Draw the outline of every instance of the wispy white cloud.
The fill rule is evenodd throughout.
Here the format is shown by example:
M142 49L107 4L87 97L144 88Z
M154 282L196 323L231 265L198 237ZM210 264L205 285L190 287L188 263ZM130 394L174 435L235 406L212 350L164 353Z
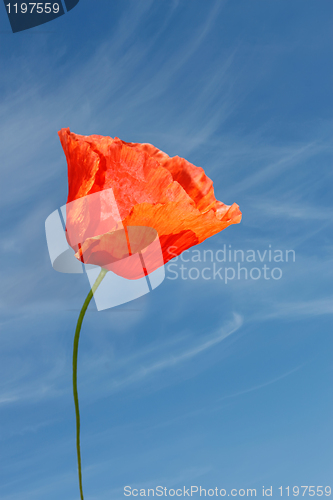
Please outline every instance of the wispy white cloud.
M198 359L215 347L228 337L240 329L244 319L238 314L234 314L233 319L224 325L213 333L207 333L199 337L181 334L162 342L155 342L139 349L134 353L123 355L119 358L115 357L114 348L104 345L103 354L85 353L81 354L80 362L84 367L84 371L80 377L80 382L83 392L88 392L90 396L99 398L111 393L122 391L134 387L139 387L144 390L149 383L166 384L166 374L168 374L168 383L172 384L181 374L180 370L186 366L186 377L195 376L198 368L197 363L188 364ZM0 404L5 405L16 403L31 402L57 398L70 391L70 387L66 375L70 375L67 369L67 357L64 352L63 357L57 356L57 360L52 360L49 354L45 362L37 366L29 364L29 359L25 359L24 368L20 373L15 372L15 379L10 381L8 377L9 366L6 362L3 368L7 372L7 381L2 385L0 395ZM157 373L163 373L163 380L156 378ZM112 358L112 366L109 365Z
M293 369L286 372L279 376L275 378L257 385L251 386L250 388L228 395L224 396L217 401L221 402L230 399L236 398L243 395L256 391L276 383L285 378L289 376L297 371L302 368L303 365L299 365Z
M233 319L212 333L201 334L199 338L186 335L179 335L170 341L156 343L153 347L151 345L127 357L121 359L119 363L115 362L115 370L106 377L108 381L100 383L100 388L106 393L118 392L134 385L140 385L142 388L147 383L158 381L158 384L166 382L165 374L169 374L171 384L175 378L175 370L177 370L177 379L182 376L178 369L186 367L186 377L193 376L197 374L198 365L187 365L219 344L225 339L240 329L243 323L242 317L238 314L234 314ZM95 360L90 358L83 361L85 366L85 372L83 375L82 385L86 391L91 382L95 387L96 367L101 365L101 361L99 357ZM163 381L155 377L161 371L164 375Z
M58 491L63 494L64 490L68 490L74 482L76 478L76 474L74 472L70 473L66 472L66 473L56 475L54 474L46 478L42 481L30 481L30 487L22 487L18 481L6 482L3 484L3 488L7 489L15 485L15 493L2 494L2 500L21 500L25 499L29 500L38 499L43 499L54 493L54 491ZM29 463L27 459L26 466Z
M43 362L37 363L33 357L20 357L17 355L15 359L7 355L2 357L2 367L1 371L3 374L2 381L0 385L0 406L6 406L15 403L23 404L26 403L33 403L51 398L59 397L64 391L63 387L66 359L64 355L61 359L59 355L55 361L48 355L48 363ZM62 386L58 385L61 380Z
M209 406L206 405L204 408L199 408L189 412L184 413L172 419L166 420L168 421L163 421L154 426L154 428L161 428L176 424L184 420L188 421L191 418L201 418L211 412L216 412L221 410L221 408L232 405L232 400L239 397L249 393L254 392L280 381L296 372L304 366L300 365L274 378L260 384L254 385L247 388L243 390L235 392L231 394L226 395L215 400L214 403ZM221 405L220 402L230 401L230 403Z
M261 319L281 319L283 318L296 319L304 317L313 317L333 314L333 296L318 299L293 301L286 302L282 301L275 304L270 312L268 311L261 315Z
M275 179L284 175L285 171L294 167L323 151L327 151L331 147L329 143L321 143L316 141L312 141L308 143L299 145L293 145L288 153L284 154L279 153L279 158L269 162L268 164L260 168L258 168L252 173L250 173L243 179L234 185L232 189L232 194L234 195L247 193L251 194L251 190L256 186L274 182Z
M272 218L278 218L284 221L290 219L296 219L308 221L332 221L333 217L333 211L331 207L311 206L308 202L300 203L302 202L287 201L283 198L279 203L277 199L266 199L262 197L259 199L249 199L248 201L251 205L252 209L255 209L261 213L263 217Z

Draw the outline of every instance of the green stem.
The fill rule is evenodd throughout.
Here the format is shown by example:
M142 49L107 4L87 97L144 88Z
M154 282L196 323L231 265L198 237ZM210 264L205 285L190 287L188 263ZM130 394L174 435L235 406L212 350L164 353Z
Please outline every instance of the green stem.
M78 349L80 333L83 320L85 314L89 304L95 292L102 281L104 277L108 271L106 269L102 268L93 286L89 292L86 298L80 313L77 324L75 334L73 348L73 393L75 406L76 420L76 443L77 451L78 471L80 492L81 500L84 500L82 484L81 462L80 441L80 419L79 406L77 384L77 367Z

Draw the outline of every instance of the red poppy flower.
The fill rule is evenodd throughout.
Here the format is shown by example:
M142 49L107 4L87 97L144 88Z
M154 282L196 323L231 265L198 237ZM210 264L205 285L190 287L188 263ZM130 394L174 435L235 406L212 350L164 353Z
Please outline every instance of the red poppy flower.
M157 237L162 249L164 263L194 245L198 244L232 224L239 223L242 215L237 204L229 206L215 199L212 181L205 175L204 170L177 156L171 157L151 144L127 143L119 139L95 135L85 136L74 134L68 129L60 129L59 136L67 159L69 190L67 204L67 217L66 228L68 242L76 252L75 256L83 262L102 266L130 279L136 279L142 276L135 268L129 271L124 259L133 253L146 251L150 247L148 273L163 264L154 251L154 243Z

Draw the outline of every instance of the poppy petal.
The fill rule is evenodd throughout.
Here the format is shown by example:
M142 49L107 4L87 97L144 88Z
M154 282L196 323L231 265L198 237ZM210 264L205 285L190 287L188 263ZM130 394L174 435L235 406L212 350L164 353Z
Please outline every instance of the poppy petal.
M143 233L151 228L156 231L162 248L164 263L194 245L219 232L232 224L240 222L242 215L237 204L229 206L217 200L214 195L213 182L206 175L202 168L194 166L186 160L177 156L171 157L150 144L129 143L116 138L95 135L85 136L74 134L67 128L58 132L67 159L69 190L67 204L67 239L76 252L76 257L84 262L104 266L131 279L138 279L142 273L137 264L130 273L124 263L130 255L127 232L129 228L141 227ZM83 202L82 198L104 193L109 189L117 206L118 219L105 202ZM161 265L161 261L151 252L149 267L150 272ZM127 233L127 245L124 237ZM140 236L142 242L146 237Z

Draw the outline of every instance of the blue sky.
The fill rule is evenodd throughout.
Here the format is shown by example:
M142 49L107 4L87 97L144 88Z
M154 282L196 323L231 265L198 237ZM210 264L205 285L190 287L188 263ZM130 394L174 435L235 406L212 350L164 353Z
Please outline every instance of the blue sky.
M150 142L171 155L179 155L204 169L214 182L216 197L226 203L239 203L244 220L203 243L199 251L227 248L263 252L268 249L295 250L296 260L274 264L282 270L282 279L208 279L175 279L167 269L165 281L151 293L123 306L98 313L92 303L84 321L79 354L79 388L82 428L83 480L86 500L122 499L124 486L151 488L161 485L170 488L197 485L208 488L250 488L275 487L273 497L278 498L278 485L333 485L332 466L332 214L332 3L328 0L228 0L129 0L103 1L81 0L77 7L61 18L29 31L12 34L3 6L0 10L1 219L0 380L0 500L78 499L74 408L71 389L72 342L78 313L90 286L85 276L57 274L50 265L44 233L45 217L67 201L67 165L56 131L69 126L74 133L117 136L126 141ZM182 264L202 270L206 263ZM262 263L245 263L249 271Z

